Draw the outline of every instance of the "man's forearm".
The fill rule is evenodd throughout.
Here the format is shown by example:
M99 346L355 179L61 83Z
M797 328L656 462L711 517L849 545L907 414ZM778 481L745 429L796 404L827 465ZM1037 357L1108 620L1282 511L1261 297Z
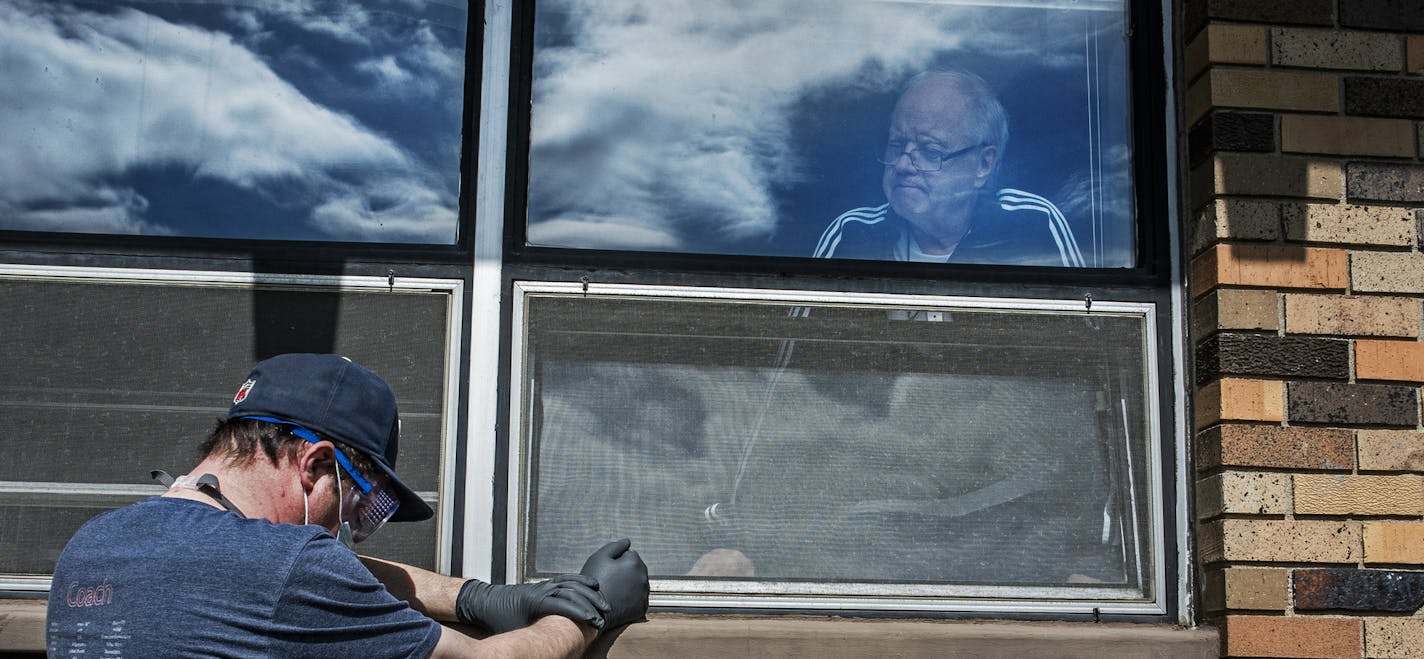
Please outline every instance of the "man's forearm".
M456 599L465 580L440 574L412 566L361 555L361 560L377 579L382 582L390 593L397 598L409 602L412 608L436 620L448 622L458 621L455 611Z
M597 635L591 627L581 625L561 616L551 615L539 619L530 626L479 640L473 639L447 627L442 631L442 635L431 658L455 657L517 657L533 659L573 659L581 656Z

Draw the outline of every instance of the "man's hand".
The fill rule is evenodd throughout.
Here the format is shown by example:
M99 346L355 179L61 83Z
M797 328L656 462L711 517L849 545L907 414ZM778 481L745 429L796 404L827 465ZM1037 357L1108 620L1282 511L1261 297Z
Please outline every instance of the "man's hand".
M577 574L559 576L540 583L517 585L493 585L476 580L469 580L462 586L456 600L456 615L461 622L478 625L494 635L528 626L543 616L558 615L600 629L605 626L610 607L609 602L598 592L599 582L594 578Z
M631 542L628 538L608 543L593 553L587 560L580 571L582 575L596 579L599 585L599 589L610 607L605 617L605 629L610 629L643 619L648 609L649 583L647 568L636 551L630 551Z

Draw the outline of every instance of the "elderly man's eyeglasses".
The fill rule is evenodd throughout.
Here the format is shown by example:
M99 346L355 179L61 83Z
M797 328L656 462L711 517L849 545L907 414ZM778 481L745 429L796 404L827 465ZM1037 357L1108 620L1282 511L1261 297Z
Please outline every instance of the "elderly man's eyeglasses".
M983 143L973 145L953 151L946 151L935 146L918 143L892 140L887 143L877 159L883 165L892 166L898 163L901 156L908 156L913 167L920 172L932 172L941 170L945 162L962 156L988 145ZM907 147L912 145L912 149L906 151Z

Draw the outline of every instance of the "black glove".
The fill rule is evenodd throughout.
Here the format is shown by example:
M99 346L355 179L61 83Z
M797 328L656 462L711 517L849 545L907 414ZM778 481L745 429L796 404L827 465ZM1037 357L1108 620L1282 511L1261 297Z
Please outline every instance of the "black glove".
M599 629L604 627L609 604L599 592L597 580L583 575L575 574L559 576L540 583L516 585L494 585L476 580L465 581L456 599L456 612L460 622L481 626L493 635L528 626L541 617L549 615L560 615Z
M598 581L599 591L606 599L610 608L605 617L605 629L610 629L644 619L648 609L649 591L649 581L647 567L636 551L630 551L631 542L628 538L608 543L593 553L582 566L581 573Z

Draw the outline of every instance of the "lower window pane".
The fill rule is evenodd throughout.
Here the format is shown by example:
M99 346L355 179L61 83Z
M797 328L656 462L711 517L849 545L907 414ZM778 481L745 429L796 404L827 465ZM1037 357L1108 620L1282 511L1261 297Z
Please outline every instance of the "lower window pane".
M447 290L394 290L383 277L370 288L319 284L230 285L203 281L203 272L179 282L125 281L117 271L113 278L0 277L0 313L10 320L0 353L0 412L9 445L35 447L0 460L0 520L19 531L6 535L19 553L0 551L13 560L0 565L0 575L48 573L74 530L91 516L151 494L132 489L154 485L148 470L161 469L177 475L197 463L197 447L229 405L237 387L254 362L280 352L332 352L345 355L383 376L396 392L403 422L398 470L407 483L438 507L446 421L447 338L451 297ZM431 521L388 525L361 548L364 552L433 569L440 568L439 514Z
M1146 312L976 308L945 302L920 306L774 303L758 300L529 294L523 302L523 419L527 501L522 564L525 578L577 570L586 554L609 538L631 536L662 590L889 597L908 595L1140 600L1152 599L1153 501Z

